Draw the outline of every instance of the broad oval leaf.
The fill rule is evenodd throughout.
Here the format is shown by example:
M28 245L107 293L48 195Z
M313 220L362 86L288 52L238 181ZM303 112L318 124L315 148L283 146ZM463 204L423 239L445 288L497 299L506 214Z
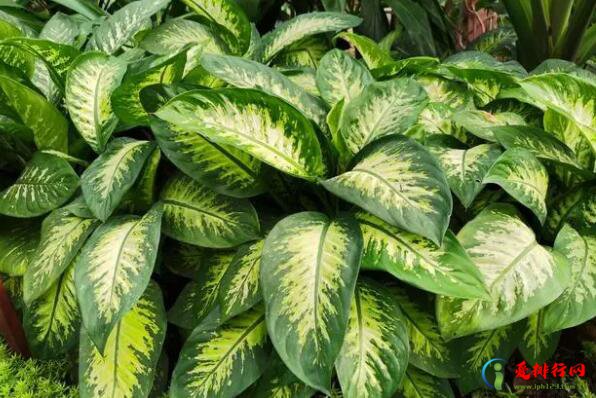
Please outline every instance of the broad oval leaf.
M433 68L438 65L438 59L434 57L422 56L412 57L388 63L371 71L373 77L379 80L385 80L402 75L419 74Z
M104 397L109 398L125 397L138 398L147 397L151 391L157 365L165 337L167 325L164 306L161 291L156 283L151 282L140 298L115 326L107 341L104 355L98 350L84 328L81 331L81 339L79 353L79 392L82 398Z
M543 121L544 129L556 137L573 151L579 164L585 169L590 170L594 170L596 153L592 148L591 144L585 136L578 125L573 121L563 115L551 110L547 110L544 114Z
M268 361L268 365L262 376L257 383L253 393L249 396L252 398L311 398L314 393L313 389L300 381L284 364L279 357L274 351Z
M91 37L87 45L88 49L101 51L108 54L112 54L116 52L144 27L148 18L167 6L170 0L141 0L128 3L106 18L99 26L95 28Z
M544 224L547 235L550 239L554 240L558 233L563 227L567 223L579 232L585 232L593 230L596 225L596 186L588 184L578 185L558 196L550 206L547 220Z
M587 232L580 233L568 225L565 225L558 234L554 244L554 249L564 255L568 260L571 267L572 279L570 284L556 300L545 308L543 313L544 327L545 332L552 332L576 326L589 320L596 316L596 234Z
M461 110L454 114L452 118L454 123L474 135L485 140L493 142L497 141L492 130L501 126L514 125L526 125L525 120L519 114L511 112L506 112L492 113L480 110Z
M320 126L324 126L326 114L325 107L321 100L311 95L278 71L257 62L238 57L222 55L204 54L201 58L201 64L207 71L231 85L240 88L253 88L281 98L298 109L306 116Z
M17 113L23 124L33 132L35 143L38 149L50 149L68 153L68 125L67 121L58 109L37 92L22 84L5 76L0 75L0 89L4 94L8 105ZM34 108L35 112L30 111Z
M335 32L354 27L360 24L362 20L354 15L332 12L313 12L300 15L280 24L273 30L263 36L260 48L260 57L263 62L268 62L285 48L299 41L305 37L327 32Z
M221 285L219 291L219 301L222 318L227 319L231 318L239 314L252 307L262 300L260 284L260 265L264 242L264 239L254 243L241 246L238 250L222 278Z
M305 383L327 393L330 389L331 375L334 361L339 352L348 321L351 300L359 268L362 239L357 223L352 218L342 217L332 220L323 214L314 212L305 212L292 215L277 223L266 238L261 261L261 286L266 309L269 335L278 353L288 368Z
M505 191L518 201L531 210L537 217L541 223L544 223L547 214L547 210L545 201L547 192L549 179L547 170L531 152L523 148L512 148L504 152L495 162L485 176L483 182L484 184L491 183L497 184L502 187Z
M322 183L327 190L344 199L361 207L392 225L396 226L428 238L439 245L447 229L452 209L452 200L447 181L437 161L419 143L400 135L392 135L376 141L365 148L354 161L354 167L349 171Z
M220 248L226 248L233 247L245 242L256 239L260 236L258 218L255 210L248 200L228 197L218 194L200 183L182 174L178 174L169 179L161 193L161 199L164 205L164 216L163 233L170 237L183 242L205 247Z
M98 227L85 244L75 264L75 280L78 300L80 304L83 323L89 337L101 353L105 353L104 349L115 326L140 298L148 284L155 264L160 237L162 210L159 204L142 217L130 216L115 217Z
M483 144L467 149L459 149L436 146L430 146L428 149L436 158L444 171L449 185L452 191L457 197L465 208L469 207L480 192L484 187L483 181L486 174L493 164L502 153L497 145Z
M78 217L66 208L54 211L42 223L41 241L34 257L23 278L24 303L29 304L39 297L51 287L73 260L88 237L98 225L98 220Z
M118 120L112 109L110 97L113 91L119 85L126 70L126 63L98 52L89 52L78 57L72 66L67 76L65 93L66 105L73 123L83 138L96 152L102 153L107 142L116 127Z
M403 133L416 122L420 113L426 105L427 97L423 87L413 80L408 78L402 78L383 82L378 82L368 85L359 96L345 105L339 131L342 139L351 156L355 155L366 145L381 137L391 134Z
M80 315L76 296L74 278L74 267L72 264L50 287L47 291L35 300L25 309L23 321L28 343L35 355L45 358L56 358L64 355L77 343L80 326Z
M364 89L365 87L374 82L374 80L368 69L344 52L338 49L335 49L328 52L321 60L316 76L316 83L321 95L330 107L334 106L342 99L347 103L358 96Z
M405 375L403 382L400 388L400 396L407 398L425 398L429 397L438 398L454 398L454 394L448 380L435 377L410 365L407 369Z
M40 239L39 233L40 223L38 219L18 219L0 216L0 272L12 276L23 276L35 255Z
M127 191L132 187L140 173L146 160L154 148L153 144L147 141L138 141L124 136L113 140L102 154L94 160L92 164L86 169L81 178L81 186L84 198L89 208L96 217L103 221L107 220L120 203Z
M214 397L231 398L237 396L258 379L266 367L267 353L267 331L264 312L260 307L248 311L228 321L215 329L200 325L195 329L182 348L179 359L173 374L170 394L171 398L209 398Z
M437 305L437 316L442 335L448 339L507 325L522 319L556 299L567 285L570 279L569 264L562 255L538 244L534 232L521 221L514 206L503 204L495 204L487 207L475 218L464 226L458 234L458 239L481 272L493 300L462 299L440 296Z
M532 364L539 363L544 363L551 359L557 348L559 342L560 332L550 332L545 329L544 308L529 316L525 322L523 337L519 346L519 349L524 359Z
M409 355L409 347L407 329L403 316L397 305L388 299L390 292L371 280L358 280L352 301L348 326L341 350L336 361L337 373L344 397L348 398L367 397L375 397L388 398L393 397L402 381L406 371Z
M488 295L480 273L452 233L448 231L440 247L431 241L418 235L397 228L372 215L365 212L358 212L356 217L360 225L364 241L362 264L362 269L383 270L389 272L397 278L433 293L456 297L469 298L484 298Z
M17 180L10 186L0 193L0 214L16 217L35 217L46 213L62 205L71 197L78 186L79 182L78 176L67 161L56 156L38 151L28 163Z
M378 68L389 63L393 62L393 60L388 52L384 50L374 41L368 37L351 32L342 32L335 36L347 42L358 50L368 68L371 69Z
M187 130L198 132L213 142L230 145L242 150L280 170L292 175L309 180L315 180L325 175L325 164L318 140L311 124L301 113L278 98L254 90L230 88L218 90L192 90L176 96L155 113L158 117Z

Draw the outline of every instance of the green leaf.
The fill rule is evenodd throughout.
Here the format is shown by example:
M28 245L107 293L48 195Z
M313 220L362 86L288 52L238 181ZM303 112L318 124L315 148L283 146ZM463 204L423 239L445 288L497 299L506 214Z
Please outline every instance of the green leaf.
M435 55L437 52L429 20L428 15L422 6L417 2L410 0L386 0L386 2L393 10L398 20L404 29L404 32L414 45L416 54L423 55Z
M82 218L74 215L67 207L53 211L42 223L41 240L35 255L23 278L24 301L27 305L39 297L49 289L71 263L88 237L98 225L98 221L90 218Z
M94 215L102 221L106 221L117 207L128 190L132 187L140 173L146 160L151 153L154 147L149 141L138 141L124 136L113 140L102 154L94 160L92 164L86 169L81 178L81 187L85 201Z
M40 238L39 233L39 220L35 219L19 219L4 217L0 217L0 272L12 276L22 276L28 268L36 252Z
M231 146L211 142L195 131L188 130L155 118L151 123L153 133L161 149L169 160L188 176L221 194L241 198L254 196L263 192L265 188L261 176L261 162L249 155Z
M579 233L569 225L565 225L558 234L553 247L567 258L571 267L572 276L571 283L556 300L544 309L543 320L545 333L553 332L582 324L596 316L596 233Z
M590 170L594 170L595 164L594 159L596 155L593 151L590 143L581 131L579 127L573 121L558 113L548 109L544 114L544 129L555 136L573 151L579 164L585 169Z
M545 200L547 192L549 179L547 170L531 152L521 147L509 149L500 156L485 175L483 182L485 184L491 183L499 185L510 195L522 204L530 209L537 217L541 223L544 223L547 213L547 209Z
M248 200L228 197L218 194L201 184L182 174L178 174L169 179L161 193L161 200L164 204L164 210L163 233L170 237L183 242L205 247L220 248L226 248L233 247L245 242L259 238L259 221L255 210Z
M534 105L544 109L549 109L562 115L573 121L590 144L593 152L596 152L596 107L593 94L596 88L594 83L570 74L558 73L547 73L529 77L519 82L520 85Z
M507 149L514 148L524 148L540 159L553 161L562 164L577 168L581 168L572 150L551 134L547 133L541 129L529 126L504 126L492 129L495 139Z
M139 176L135 184L127 193L124 201L127 209L134 214L141 213L148 211L156 200L156 184L157 174L161 158L161 152L159 148L155 147L147 159Z
M352 302L348 326L341 350L336 361L337 373L344 397L348 398L365 396L370 397L392 397L397 390L405 374L409 356L409 349L407 328L399 307L395 303L387 299L390 293L380 285L368 280L358 280Z
M254 243L241 246L238 250L222 278L221 285L219 291L219 302L221 309L222 318L227 319L231 318L251 308L263 299L262 298L259 278L260 274L260 264L264 242L264 239Z
M534 232L521 221L514 206L503 204L494 204L487 207L475 218L464 226L458 234L458 239L479 269L491 294L492 300L462 299L441 296L437 303L437 316L442 335L448 339L468 335L476 332L500 327L524 318L553 301L559 296L570 281L569 263L562 255L538 244Z
M167 269L177 275L190 279L197 280L201 274L199 271L203 269L208 258L212 255L212 251L207 249L173 240L166 241L164 256L164 264Z
M362 239L357 223L352 218L342 217L332 220L323 214L314 212L305 212L292 215L277 223L266 238L261 261L261 286L266 309L269 335L278 353L288 368L305 383L321 391L329 392L333 363L340 350L348 319L351 299L359 268Z
M403 383L400 389L401 391L401 395L405 398L425 398L429 397L438 398L453 398L454 396L453 391L448 381L449 380L436 378L429 374L410 365L406 371Z
M230 88L217 90L192 90L176 96L155 113L158 117L187 130L197 132L214 143L230 145L248 153L253 156L288 174L309 180L315 180L325 175L325 167L323 157L317 137L310 123L301 113L278 98L253 90Z
M89 335L82 328L79 356L79 393L82 398L102 396L108 398L125 397L140 398L148 396L152 387L156 369L165 337L167 325L164 306L161 292L157 284L151 282L143 294L134 305L115 326L107 341L104 354L98 351Z
M274 351L268 361L268 366L259 380L256 385L254 392L250 397L253 398L311 398L315 391L303 383L286 367L277 354Z
M495 136L493 130L501 126L514 125L526 125L525 120L518 114L511 112L492 113L479 110L461 110L453 115L452 119L454 123L474 135L485 140L493 142L497 141Z
M183 2L199 16L201 21L212 27L212 31L220 36L220 38L234 54L239 55L245 53L248 49L251 36L251 28L250 23L246 15L236 1L230 0L183 0Z
M531 363L544 363L551 359L557 348L559 342L560 332L550 333L545 330L544 308L527 317L523 338L519 347L521 353L525 360Z
M232 319L215 329L201 325L196 328L183 346L179 359L173 374L170 395L173 398L187 397L191 398L236 397L259 378L266 366L268 346L267 341L267 332L264 313L260 308L250 310Z
M109 336L122 318L134 305L147 287L156 260L159 241L162 211L161 206L157 205L142 217L126 216L112 218L96 229L83 247L75 265L75 281L83 322L89 337L101 353L107 353L110 346Z
M430 239L436 244L440 244L447 229L452 209L452 200L447 181L436 160L419 143L400 135L391 135L374 142L358 155L351 170L322 183L326 189L343 199L359 206L390 224Z
M48 284L49 289L29 305L24 312L24 326L29 346L36 355L45 358L62 358L76 344L80 327L80 317L74 282L74 268L72 264L55 282Z
M85 141L98 153L103 152L106 144L117 124L118 120L112 109L111 94L119 85L126 70L126 64L120 60L98 52L87 52L76 59L67 76L65 93L66 105L73 123Z
M260 90L268 94L279 97L294 106L306 116L320 126L324 126L326 114L324 103L319 99L309 94L299 86L279 72L260 63L242 58L223 55L204 54L201 58L201 64L207 71L231 85L240 88L252 88Z
M403 133L416 122L420 113L426 105L427 97L423 87L411 79L404 78L369 84L358 97L345 104L339 130L341 137L351 156L355 155L368 144L379 138L390 134Z
M550 205L548 218L544 224L545 230L549 238L553 239L566 223L580 232L592 231L596 223L595 213L596 205L596 186L584 185L579 185L556 197Z
M276 26L276 28L263 36L260 48L260 58L263 62L267 62L271 60L280 52L285 48L307 37L327 32L335 32L354 27L360 24L362 20L354 15L332 12L314 12L299 15L291 19Z
M87 45L87 49L100 51L109 54L113 54L129 41L137 33L146 26L147 19L168 5L169 0L142 0L128 3L106 18L99 26L95 28L91 37Z
M122 82L114 91L111 97L111 103L115 113L121 121L132 126L149 124L149 115L142 104L140 96L141 90L146 87L157 84L170 84L179 81L183 75L186 58L185 49L183 51L172 56L158 58L142 71L125 76Z
M449 231L444 238L442 246L437 246L431 241L420 236L400 229L391 225L372 215L362 211L357 213L356 217L359 222L364 240L362 264L362 269L383 270L390 273L396 277L420 288L438 294L466 298L486 298L487 294L481 275L453 234Z
M0 75L0 89L4 94L8 105L17 113L23 124L33 132L35 143L38 149L52 149L66 153L68 152L68 125L67 121L61 113L50 103L42 96L35 91L20 83L4 76Z
M368 68L371 69L377 68L392 62L393 61L390 54L384 50L375 42L368 37L349 32L342 32L335 36L347 42L358 50Z
M7 65L13 67L18 70L23 72L24 75L28 77L32 76L35 66L35 61L31 55L19 48L12 46L2 46L0 43L0 60ZM6 21L0 18L0 40L2 40L24 36L21 30L17 25L18 20L12 21L14 20ZM4 15L0 11L0 16Z
M170 310L168 314L168 318L170 322L180 327L192 330L212 312L217 304L217 300L221 290L222 280L226 272L230 267L234 254L229 252L214 253L207 257L197 273L195 277L196 281L189 282L184 288L178 297L174 305Z
M412 57L395 61L392 61L372 70L373 77L380 80L387 80L402 75L415 74L419 74L428 70L433 70L439 63L438 59L434 57L422 56Z
M374 82L374 80L368 69L344 52L338 49L335 49L328 52L322 59L317 70L316 79L317 86L323 98L331 108L343 99L347 103L358 96L364 89L365 87Z
M428 149L436 158L444 171L449 185L452 191L457 197L465 208L469 207L480 192L484 187L483 181L486 174L495 161L501 154L500 148L496 145L484 144L467 149L457 149L438 146L429 146Z
M39 216L63 205L73 194L78 187L79 179L75 172L67 161L53 155L37 152L27 165L17 180L10 186L0 193L0 214L22 218Z
M469 109L474 107L473 96L463 83L446 79L433 75L424 75L420 76L416 76L415 80L423 86L431 102L438 103L442 103L453 109ZM402 60L405 62L412 58Z

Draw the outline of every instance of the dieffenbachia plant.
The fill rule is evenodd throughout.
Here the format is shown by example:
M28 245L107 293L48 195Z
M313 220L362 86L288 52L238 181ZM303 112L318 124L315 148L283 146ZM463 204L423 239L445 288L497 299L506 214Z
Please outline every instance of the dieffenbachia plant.
M427 57L396 59L382 46L351 31L361 20L349 14L318 12L300 15L261 35L233 0L133 1L118 9L62 0L75 14L56 13L44 24L21 12L0 12L0 272L22 299L23 321L30 348L36 357L78 357L78 384L81 397L144 397L168 390L171 397L307 397L340 389L345 397L453 397L451 378L463 394L481 386L480 368L491 357L507 358L517 347L527 361L543 361L553 354L561 330L587 322L596 313L596 118L595 109L596 77L572 64L551 59L530 73L515 62L502 62L480 52L464 52L444 60Z

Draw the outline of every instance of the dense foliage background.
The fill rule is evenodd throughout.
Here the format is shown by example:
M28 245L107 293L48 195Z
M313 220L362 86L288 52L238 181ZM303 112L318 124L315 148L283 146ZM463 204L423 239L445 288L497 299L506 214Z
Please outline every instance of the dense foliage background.
M515 395L514 364L586 363L588 377L565 377L569 396L589 396L595 356L596 270L596 76L592 73L595 45L594 0L490 1L389 0L385 1L182 0L12 2L0 0L0 331L0 397L140 397L168 395L172 397L433 397ZM490 358L509 359L504 391L488 391L479 373Z

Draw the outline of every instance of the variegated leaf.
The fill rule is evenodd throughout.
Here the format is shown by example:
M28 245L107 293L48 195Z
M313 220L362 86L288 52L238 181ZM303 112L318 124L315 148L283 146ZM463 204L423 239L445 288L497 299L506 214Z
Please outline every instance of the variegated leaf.
M581 234L568 225L565 225L558 234L553 247L569 260L572 272L572 279L570 284L556 300L545 308L543 316L544 326L544 333L552 332L576 326L585 322L596 316L596 234L587 232Z
M28 306L24 312L24 326L29 345L35 355L45 358L56 358L64 356L77 342L80 325L80 317L74 282L74 265L71 265L54 283L49 284L50 288Z
M158 117L184 129L197 132L214 142L233 146L291 175L310 180L315 180L324 176L326 169L318 140L311 124L299 111L277 98L254 90L229 88L218 90L192 90L176 96L155 113Z
M532 364L537 363L544 363L551 359L557 348L559 342L560 332L549 332L545 329L544 308L529 316L525 322L523 336L519 349L525 360Z
M23 276L35 255L40 238L39 234L40 224L38 219L18 219L0 216L0 273L12 276Z
M98 50L108 54L113 54L129 41L137 33L145 26L148 18L167 6L170 0L141 0L128 3L106 18L99 26L95 28L91 37L87 45L87 49L94 50Z
M378 44L368 37L351 32L342 32L335 36L345 41L358 50L358 52L362 57L365 63L369 69L373 69L381 67L393 61L390 54L379 46Z
M490 113L490 112L479 110L461 110L453 115L452 119L454 123L474 135L488 141L495 142L497 141L492 130L501 126L514 125L525 125L526 123L524 119L519 114L511 112Z
M482 280L482 276L452 233L447 231L442 245L438 246L428 239L393 226L370 214L362 211L357 213L356 217L359 222L364 241L362 268L367 269L387 271L396 277L420 288L438 294L456 297L469 298L486 298L488 294Z
M186 5L198 15L201 21L211 27L212 31L219 35L220 39L225 43L231 52L237 55L243 55L248 49L251 36L251 29L250 22L240 6L233 0L182 0Z
M78 176L67 161L56 156L38 151L28 163L17 180L5 190L0 192L0 214L16 217L35 217L46 213L61 206L71 197L78 186L79 182Z
M307 92L313 96L320 97L321 95L316 84L316 70L312 68L304 67L297 67L295 68L278 68L278 70L296 84L301 87Z
M324 126L326 114L326 109L321 100L309 94L278 71L259 63L242 58L222 55L204 54L201 58L201 64L207 71L231 85L240 88L254 88L275 96L279 97L295 107L319 126Z
M117 58L113 58L99 52L87 52L76 59L67 76L65 93L66 105L73 123L83 138L96 152L102 153L107 142L116 127L118 120L112 109L110 97L114 89L119 85L126 70L126 64Z
M358 97L345 104L343 115L340 124L340 135L351 156L355 155L366 145L381 137L391 134L403 133L416 122L420 113L426 105L427 97L423 87L411 79L402 78L388 81L369 84ZM345 159L345 164L350 159Z
M68 151L68 123L64 116L50 103L41 95L32 89L20 83L5 76L0 75L0 97L3 92L6 100L6 104L13 108L23 124L33 132L35 143L38 149L51 149L67 153Z
M182 174L177 174L169 179L161 193L161 199L164 204L164 217L163 234L186 243L215 248L226 248L233 247L248 241L256 239L260 236L258 218L255 210L248 200L228 197L216 193L200 183Z
M48 216L42 224L41 241L34 257L23 278L24 302L29 304L46 292L63 273L75 257L87 238L99 224L98 220L87 218L82 218L75 215L66 207L55 211Z
M28 53L14 46L0 46L0 60L5 64L22 72L27 77L32 76L35 66L35 59ZM19 21L15 16L14 19L6 21L5 18L0 18L0 40L4 40L23 36L23 31L18 27ZM0 11L0 17L4 17L7 14ZM33 35L37 35L36 31Z
M157 205L143 217L125 216L112 218L95 230L82 249L75 264L75 281L83 322L89 337L101 353L105 353L104 349L115 326L140 298L148 284L156 260L159 241L162 212L161 206Z
M425 398L429 397L438 398L453 398L454 396L453 391L447 379L439 379L427 373L412 366L408 366L405 375L403 383L400 389L400 393L398 396L405 398Z
M544 109L549 109L562 115L573 121L590 144L593 152L596 152L596 104L594 100L595 83L566 73L546 73L531 76L519 82L520 85L532 103Z
M250 398L311 398L314 393L313 389L300 381L284 364L274 350L268 362L268 365L262 376L257 383L253 392L249 394Z
M492 129L495 139L507 149L514 148L523 148L531 152L535 156L540 159L549 160L576 168L581 168L572 150L552 135L547 133L541 129L529 126L505 126Z
M428 149L436 158L444 171L451 190L457 197L465 208L469 207L480 192L484 187L483 181L486 174L496 160L502 154L500 149L497 145L483 144L467 149L460 149L450 148L443 146L429 146Z
M342 217L332 220L323 214L314 212L305 212L292 215L277 223L266 238L261 261L261 286L266 309L269 335L278 353L288 368L305 383L321 391L328 392L330 388L331 376L334 361L340 350L348 319L351 300L359 268L362 239L357 223L352 218Z
M530 151L520 147L508 149L499 157L486 174L483 180L483 184L493 183L499 185L510 195L525 206L529 208L537 217L541 223L544 223L547 215L547 209L545 201L547 192L549 179L547 170L542 164Z
M195 280L199 279L201 272L204 268L207 259L213 254L211 250L173 240L167 240L165 246L163 261L166 268L173 273L186 278Z
M442 335L448 339L468 335L476 332L500 327L524 318L553 301L559 296L570 281L569 263L561 254L538 244L534 232L523 223L514 207L506 204L494 204L487 207L475 218L464 226L457 235L459 241L480 270L493 300L462 299L440 296L437 305L437 316Z
M335 32L354 27L360 24L362 20L354 15L331 12L313 12L300 15L280 24L273 30L263 36L259 52L261 61L266 62L270 61L285 48L307 37L327 32Z
M393 396L401 383L406 371L409 355L408 335L405 321L398 306L388 298L390 294L386 289L371 280L364 280L360 279L357 284L352 301L348 326L341 350L336 361L337 375L345 398L389 398Z
M421 76L416 76L415 80L423 86L431 102L436 103L442 103L453 109L469 109L474 107L473 96L464 84L459 82L450 80L433 75L423 75Z
M591 144L584 135L576 123L568 118L552 110L547 110L544 114L543 122L545 130L556 137L572 150L579 164L585 169L590 170L594 170L596 166L595 161L596 154L592 149Z
M392 135L376 141L359 154L352 169L322 183L325 188L337 196L361 207L392 225L420 235L440 244L447 229L452 209L452 200L447 181L437 161L419 143L400 135Z
M549 216L544 224L547 235L550 239L554 240L558 233L566 223L580 232L587 232L593 230L596 225L596 186L589 184L585 184L576 186L555 198L549 206Z
M333 106L342 99L347 103L358 96L364 89L365 87L374 82L374 80L368 69L359 62L339 49L335 49L330 51L323 57L317 70L316 80L317 86L323 98L331 108Z
M213 311L217 303L218 296L221 290L222 280L233 259L234 253L226 252L217 252L205 257L204 261L193 281L189 282L184 288L178 297L173 307L169 310L168 317L169 321L179 327L192 330Z
M161 152L159 147L155 147L146 161L137 180L132 188L127 193L124 202L127 209L134 214L143 213L149 210L155 201L157 192L156 191L156 184L157 174L161 158Z
M254 243L241 246L238 250L222 278L220 288L218 292L222 318L227 319L231 318L239 314L252 307L261 301L262 297L260 285L260 264L264 241L263 239Z
M386 80L400 76L420 74L428 70L433 70L439 63L438 59L434 57L422 56L412 57L391 62L373 70L371 72L374 78L380 80Z
M81 331L81 338L79 354L79 393L82 398L93 398L97 397L114 398L121 397L140 398L147 397L151 391L157 365L165 337L167 325L164 306L161 292L157 284L151 282L136 303L115 326L107 341L105 350L103 354L98 350L84 328Z
M203 398L220 397L225 398L238 396L242 392L259 378L266 366L268 346L265 318L262 308L256 308L248 311L228 321L215 329L200 325L196 328L183 346L179 359L173 374L170 394L171 398Z
M140 173L146 160L153 150L154 146L149 141L138 141L124 136L113 140L102 154L86 169L81 178L81 186L84 198L89 208L97 218L103 221L107 220L120 203L127 191L132 187Z
M197 132L174 125L155 118L151 123L152 130L161 149L169 160L187 175L217 192L224 195L241 198L254 196L263 192L265 188L261 175L262 163L253 157L231 146L223 144L217 144L205 138Z
M164 56L152 62L144 69L138 72L125 76L121 84L113 92L111 98L111 103L115 113L121 121L131 126L149 124L149 115L142 103L140 97L141 90L146 87L157 84L170 84L179 81L183 75L186 58L186 50L171 56Z

